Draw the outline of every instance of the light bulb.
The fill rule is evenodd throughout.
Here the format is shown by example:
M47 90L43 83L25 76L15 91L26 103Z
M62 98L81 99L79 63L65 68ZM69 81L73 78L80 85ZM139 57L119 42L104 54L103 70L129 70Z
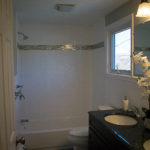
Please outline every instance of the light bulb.
M150 17L150 3L146 2L143 2L139 5L136 17Z

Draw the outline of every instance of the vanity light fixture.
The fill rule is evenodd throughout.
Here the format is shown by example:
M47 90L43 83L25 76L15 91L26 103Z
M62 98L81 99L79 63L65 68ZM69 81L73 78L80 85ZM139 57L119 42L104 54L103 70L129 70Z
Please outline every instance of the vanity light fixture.
M148 0L141 0L141 4L140 2L136 16L137 17L150 17L150 2L149 4Z

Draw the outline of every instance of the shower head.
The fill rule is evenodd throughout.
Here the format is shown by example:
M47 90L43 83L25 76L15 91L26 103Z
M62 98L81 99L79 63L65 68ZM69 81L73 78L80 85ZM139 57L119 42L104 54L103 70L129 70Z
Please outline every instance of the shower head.
M27 40L29 37L23 33L22 32L18 32L18 35L22 35L23 36L23 40Z
M25 35L23 36L23 40L27 40L29 37Z

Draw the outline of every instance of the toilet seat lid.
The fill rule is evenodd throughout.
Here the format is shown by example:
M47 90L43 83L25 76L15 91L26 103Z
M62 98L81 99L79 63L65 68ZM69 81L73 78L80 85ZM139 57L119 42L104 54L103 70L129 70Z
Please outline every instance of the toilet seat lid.
M87 127L85 128L78 128L72 129L69 133L70 135L77 136L87 137L88 135L88 128Z

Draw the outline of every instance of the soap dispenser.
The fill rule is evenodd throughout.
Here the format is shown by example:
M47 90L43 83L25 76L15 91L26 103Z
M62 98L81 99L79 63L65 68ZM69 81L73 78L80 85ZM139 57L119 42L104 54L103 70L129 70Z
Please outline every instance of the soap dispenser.
M124 96L124 100L122 100L123 102L123 109L124 111L128 111L128 103L127 96Z

